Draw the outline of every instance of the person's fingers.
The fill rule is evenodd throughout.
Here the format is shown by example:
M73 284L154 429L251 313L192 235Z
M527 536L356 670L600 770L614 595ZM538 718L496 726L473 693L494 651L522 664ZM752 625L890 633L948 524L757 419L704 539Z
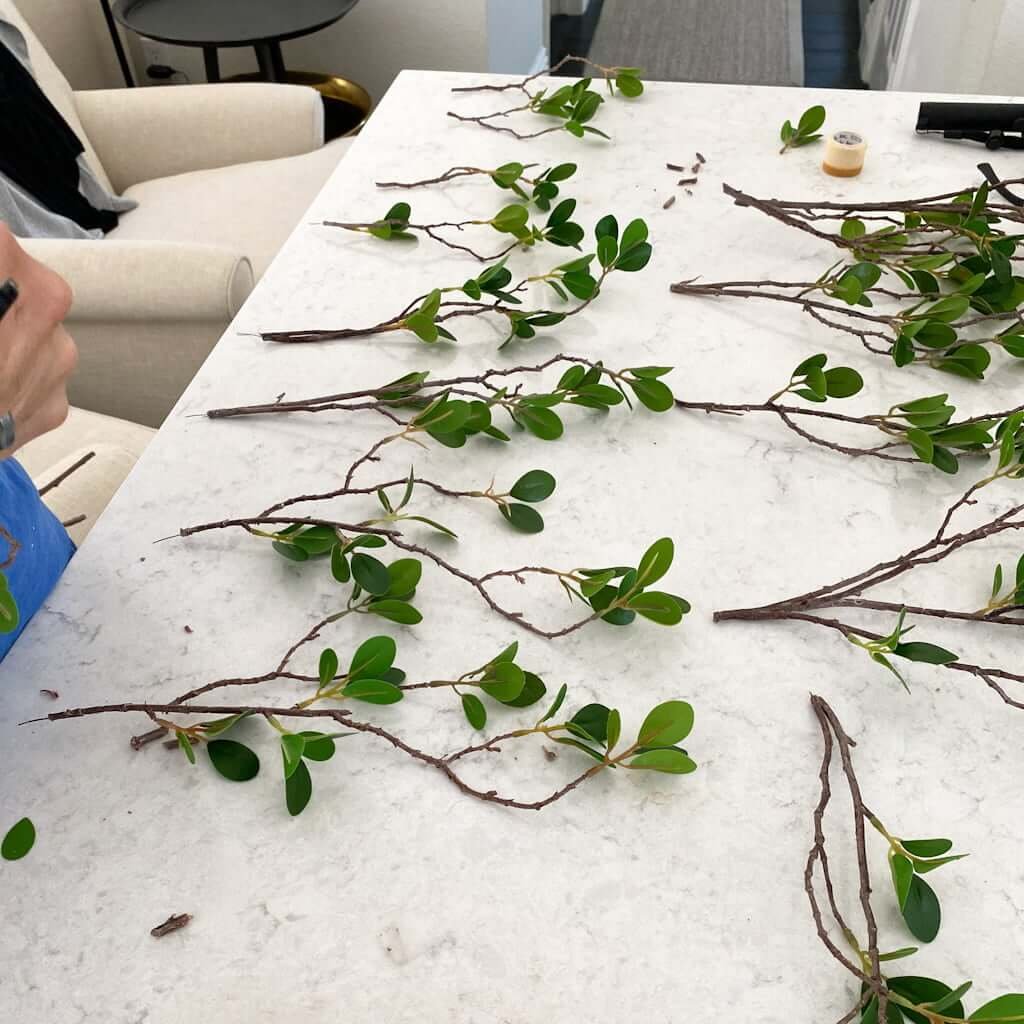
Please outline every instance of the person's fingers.
M77 347L65 329L58 326L46 339L46 355L35 362L33 372L25 387L16 397L10 411L15 418L16 444L4 454L8 455L35 438L61 425L67 417L69 405L66 392L67 382L76 367L78 358Z

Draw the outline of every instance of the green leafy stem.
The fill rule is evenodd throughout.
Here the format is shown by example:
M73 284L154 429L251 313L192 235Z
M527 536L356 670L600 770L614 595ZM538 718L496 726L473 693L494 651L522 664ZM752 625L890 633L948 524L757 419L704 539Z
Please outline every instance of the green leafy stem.
M823 755L819 772L820 795L813 814L814 840L805 864L804 883L818 937L834 959L860 982L860 995L854 1008L842 1017L843 1022L857 1018L863 1024L904 1024L904 1020L916 1024L1003 1024L1024 1021L1024 994L1010 993L988 1001L968 1016L961 999L972 987L970 980L954 987L929 977L913 976L888 977L882 965L916 954L915 946L881 952L878 923L871 903L872 887L865 826L870 825L888 841L890 873L901 913L911 933L922 942L933 941L942 922L938 899L920 876L964 856L948 854L953 844L947 839L905 840L892 836L866 805L853 763L852 750L856 743L849 737L832 708L819 696L811 696L811 705L823 737ZM867 941L863 945L839 908L826 842L825 815L832 798L831 769L837 748L841 770L852 803L859 884L859 906L864 919ZM826 919L827 912L846 945L838 944ZM824 887L824 898L818 894L818 876Z
M487 85L453 88L452 93L498 92L517 91L524 95L525 101L519 105L481 115L470 116L449 111L448 116L460 122L470 123L523 140L535 138L555 132L565 131L577 138L594 135L607 139L609 135L590 124L604 101L604 96L590 88L594 78L586 77L553 90L543 87L532 92L530 87L538 78L552 74L568 63L575 61L597 72L605 83L609 96L618 95L632 100L643 94L642 69L634 67L600 65L585 58L568 55L550 68L529 76L522 80L502 85ZM558 123L533 131L521 132L505 123L508 116L527 112L555 119Z
M464 252L483 262L501 259L518 246L530 247L545 242L558 246L577 248L585 233L582 227L571 220L577 204L575 199L569 198L563 200L549 213L544 225L530 224L528 207L518 203L508 204L490 218L428 224L414 224L410 222L411 208L407 202L396 203L378 220L370 222L344 222L329 220L323 222L324 226L365 234L384 241L415 241L418 232L451 249ZM467 227L489 227L499 234L512 236L513 241L496 253L488 255L462 244L454 242L442 233L445 229L463 232Z
M985 683L1009 706L1024 710L1024 702L1013 698L1006 688L1006 683L1024 683L1024 673L996 666L982 666L960 660L959 655L933 643L903 639L913 627L904 625L907 616L1015 627L1024 626L1024 554L1018 561L1011 582L998 564L993 574L991 587L986 584L987 602L974 612L905 604L873 599L862 595L881 584L904 576L923 565L931 565L980 542L1024 528L1024 504L1015 504L978 526L953 533L952 522L957 511L975 504L978 491L998 481L1024 479L1024 468L1017 460L972 485L946 512L936 535L918 547L839 581L792 598L759 607L716 611L714 621L800 621L834 630L867 653L871 660L893 673L906 688L906 682L892 659L923 663L971 675ZM886 635L847 623L823 613L837 608L894 613L897 617L894 629Z
M788 118L782 125L780 131L780 138L783 144L780 150L780 154L784 154L791 148L801 147L819 140L821 136L818 132L824 123L826 116L826 109L820 105L815 105L804 111L795 127Z
M486 176L500 189L511 191L524 201L533 203L539 210L547 212L559 194L559 184L576 174L577 164L569 162L550 167L539 173L531 171L536 165L512 161L495 168L482 168L464 165L454 166L436 177L407 182L389 181L376 183L378 188L414 189L479 176ZM534 173L532 177L528 175L528 171Z
M858 371L849 367L827 368L828 357L821 352L802 361L791 373L789 383L764 402L738 404L676 400L677 409L741 417L749 413L768 413L777 416L787 428L813 444L853 457L871 457L889 461L927 464L944 473L957 474L963 457L984 458L996 453L999 471L1009 471L1024 459L1024 406L955 420L956 407L950 404L948 394L931 395L896 404L883 413L853 416L819 408L780 404L779 399L790 394L819 406L831 399L846 399L862 391L864 381ZM821 421L870 429L886 436L885 442L867 447L841 443L813 431L807 422Z
M68 709L32 721L60 721L115 713L142 712L157 726L134 741L136 748L171 734L170 747L179 749L190 764L197 764L196 747L204 746L212 767L229 782L248 782L260 773L260 756L244 742L224 735L250 720L261 719L275 731L280 749L286 810L295 817L307 807L313 792L311 765L333 759L338 740L360 734L372 734L417 761L438 770L466 796L514 809L539 810L557 801L606 769L620 768L682 775L696 771L696 764L679 744L689 736L694 722L693 708L685 701L671 700L655 706L645 717L634 740L621 746L621 712L598 703L586 704L565 720L555 720L566 699L567 685L561 685L548 709L533 725L504 732L447 754L432 754L414 746L381 724L356 719L347 704L353 702L380 706L400 703L410 692L446 689L456 693L471 728L481 731L489 717L483 696L498 710L532 707L548 693L543 678L518 664L518 643L513 643L483 665L456 678L407 683L405 672L394 665L398 646L390 636L373 636L359 645L342 673L338 654L332 647L321 650L315 676L288 671L292 659L301 648L314 641L333 617L315 624L286 654L275 670L250 680L228 679L211 682L169 703L123 703ZM542 799L528 801L472 786L459 775L455 763L473 755L502 753L502 745L534 735L583 753L594 763ZM312 693L291 706L196 704L196 696L229 687L260 684L283 678L312 684ZM339 731L286 728L284 721L309 725L329 719ZM215 715L219 717L194 724L181 723L182 716ZM549 762L557 758L548 750Z
M260 338L277 343L311 343L371 336L394 332L411 332L424 343L433 344L442 338L449 341L457 340L445 324L454 319L492 314L506 318L508 331L501 348L514 339L529 340L535 337L538 328L554 326L586 309L599 294L606 278L615 271L633 273L645 268L652 254L646 222L639 219L630 222L620 234L615 216L605 215L595 226L596 251L560 265L545 273L528 277L511 288L512 275L503 259L461 284L440 287L414 299L398 314L376 324L360 327L262 332ZM518 308L523 302L517 295L535 284L546 285L564 303L570 295L582 301L564 312L544 308L529 310ZM549 219L572 215L558 212L575 201L565 199L551 214ZM466 299L450 300L444 296L461 293ZM595 262L601 268L596 278L590 269ZM569 228L569 222L559 221L555 228Z

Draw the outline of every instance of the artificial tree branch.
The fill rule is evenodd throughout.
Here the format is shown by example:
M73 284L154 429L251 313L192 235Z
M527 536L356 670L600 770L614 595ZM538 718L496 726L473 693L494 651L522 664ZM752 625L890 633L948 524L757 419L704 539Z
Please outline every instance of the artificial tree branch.
M853 1006L836 1024L844 1024L856 1018L902 1024L906 1020L931 1024L1005 1024L1024 1021L1024 995L1005 995L989 1001L968 1015L962 999L972 986L970 980L954 987L930 977L886 975L889 963L915 954L918 947L904 947L883 953L880 946L878 922L871 901L873 889L866 839L868 825L887 842L890 873L897 902L909 931L921 942L932 942L939 930L941 918L938 899L921 876L965 856L948 854L953 844L947 839L907 840L893 836L866 804L854 766L853 751L856 745L829 704L821 696L811 695L811 706L821 732L824 752L818 774L820 792L813 814L814 840L804 865L803 879L817 935L829 953L857 981L859 993ZM836 751L852 810L858 882L858 900L868 939L863 946L839 909L828 854L824 819L832 797L831 771ZM832 926L838 929L846 949L832 936ZM819 892L817 881L819 874L824 888L824 899ZM826 924L826 907L832 921Z
M453 250L465 252L483 263L501 259L522 243L517 238L496 253L484 254L469 246L451 241L442 234L442 229L452 229L462 232L466 227L487 225L491 223L487 220L473 219L457 222L439 222L431 224L417 224L389 219L370 222L344 222L328 220L321 222L323 226L363 233L370 233L370 229L385 224L405 232L421 232L434 241Z
M620 239L617 219L607 214L595 227L597 250L564 263L543 274L527 277L511 288L512 276L503 259L461 284L437 288L411 302L398 314L373 325L343 328L261 332L263 340L286 343L307 343L367 336L407 330L429 345L441 339L458 340L443 325L454 318L496 314L505 318L509 331L501 346L516 338L528 340L536 336L536 328L552 326L584 311L599 294L607 276L615 271L636 272L646 267L652 252L646 223L638 218L624 228ZM563 200L552 212L544 229L525 230L525 206L506 207L523 212L514 224L506 219L503 229L517 233L517 240L530 244L542 239L576 247L583 237L582 228L568 220L575 206L575 200ZM551 288L562 302L568 302L570 294L581 302L565 311L518 308L523 302L516 296L537 282ZM444 298L450 293L463 293L470 301ZM381 224L390 232L389 223L380 222L367 228L373 234ZM595 260L600 269L596 274L589 269Z
M279 734L284 762L287 806L293 816L305 808L313 787L303 760L326 761L335 755L335 739L360 733L376 736L408 756L439 771L466 796L513 809L540 810L567 795L608 767L687 774L697 767L676 744L691 732L693 709L683 701L669 701L651 710L634 741L618 749L621 729L620 712L599 704L587 704L567 720L554 720L567 695L564 684L546 713L532 726L499 733L481 743L473 743L447 754L431 754L378 724L356 719L350 708L336 706L345 700L359 700L374 704L394 704L410 691L453 689L459 696L467 719L475 729L482 729L487 719L486 707L473 689L500 705L522 708L536 704L547 691L542 679L517 665L518 644L512 644L483 665L452 680L403 685L404 673L392 666L398 648L392 638L378 635L363 642L355 652L348 670L342 672L336 651L328 647L321 653L317 675L303 676L277 671L246 680L249 686L284 677L316 684L311 696L295 704L240 703L217 705L193 703L190 695L169 703L125 702L68 709L30 721L55 722L110 714L143 713L156 725L145 741L171 733L189 761L195 763L195 745L205 744L215 769L235 781L247 781L259 772L259 758L240 742L221 738L244 719L262 719ZM452 765L480 752L501 753L500 744L535 736L574 747L596 762L542 799L527 801L470 785ZM282 725L282 719L307 723L327 718L345 730L341 733L295 732ZM278 665L285 666L294 652L316 636L327 620L320 622L295 644ZM222 679L191 691L195 696L239 681ZM213 720L192 724L175 720L192 715L217 715ZM396 676L394 683L375 676ZM143 744L135 738L132 744L138 750Z
M504 85L485 85L453 88L452 93L495 92L518 91L526 97L525 103L480 115L464 115L448 110L448 116L460 122L470 123L523 140L537 137L564 130L579 138L591 133L608 139L606 134L588 124L597 112L604 98L590 89L592 78L584 78L572 85L564 85L550 92L546 87L533 91L530 87L538 78L552 74L569 62L576 61L599 73L612 97L616 92L627 98L635 98L643 92L640 69L631 67L607 67L583 58L569 55L550 68ZM534 131L522 132L506 124L495 122L525 111L558 119L559 123Z
M861 391L864 379L851 367L826 368L827 356L821 353L801 362L790 375L789 383L762 403L733 404L675 399L677 409L736 417L762 412L776 416L787 428L810 443L853 457L871 457L893 462L924 462L950 474L958 471L962 457L986 458L1009 443L1024 450L1024 406L955 420L956 409L944 393L895 404L883 413L852 416L816 407L830 398L849 398ZM819 420L866 429L881 434L885 442L869 446L856 446L837 442L811 429L811 423ZM791 394L816 404L809 407L781 403L779 399Z
M889 357L900 367L916 361L967 378L982 380L995 350L1001 349L1011 357L1024 358L1024 292L1017 285L1013 270L1020 235L1009 234L998 226L1004 221L1021 223L1024 212L1015 207L991 202L988 183L956 193L917 200L880 203L842 203L796 202L754 197L726 184L723 189L737 205L749 207L840 249L845 256L813 282L753 281L745 280L699 283L693 278L671 286L676 294L765 299L796 305L822 324L855 336L872 353ZM903 292L878 284L883 275L890 275L906 288ZM889 310L873 310L874 300L886 299Z
M988 477L975 483L946 513L936 533L928 541L902 554L835 582L798 596L759 606L715 611L714 621L799 621L836 631L869 654L872 660L890 670L905 687L906 683L892 659L931 664L979 678L1011 706L1024 708L1024 703L1011 699L998 681L1024 683L1024 673L994 666L983 666L964 661L956 654L931 643L907 641L903 638L913 627L903 625L907 615L1004 626L1024 626L1024 618L1017 614L1024 606L1024 555L1006 583L1001 564L995 570L989 599L983 608L969 611L875 600L863 595L881 584L902 577L925 565L933 565L975 544L1024 528L1024 504L1016 504L973 529L949 532L954 512L975 502L974 496L981 488L998 480L1024 478L1024 468L1015 455ZM897 613L895 630L885 635L820 613L841 608Z

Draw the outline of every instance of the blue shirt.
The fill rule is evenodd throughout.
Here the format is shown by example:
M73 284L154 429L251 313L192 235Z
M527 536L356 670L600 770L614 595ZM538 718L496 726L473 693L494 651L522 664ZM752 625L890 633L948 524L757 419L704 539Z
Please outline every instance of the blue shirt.
M16 631L0 635L0 660L4 657L22 630L44 601L59 578L75 550L74 544L58 520L44 504L30 478L18 463L9 458L0 462L0 522L21 546L12 565L3 571L20 613L19 625ZM0 562L5 561L9 554L4 543L0 540Z

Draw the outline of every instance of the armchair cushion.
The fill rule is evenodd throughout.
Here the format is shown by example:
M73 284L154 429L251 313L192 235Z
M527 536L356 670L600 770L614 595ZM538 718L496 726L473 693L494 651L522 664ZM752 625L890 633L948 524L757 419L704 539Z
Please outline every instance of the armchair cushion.
M85 408L159 427L254 286L250 261L232 250L185 242L120 242L109 238L101 241L25 240L25 250L68 280L76 296L66 324L79 346L79 365L68 391L73 403Z
M68 418L62 426L24 446L18 453L18 460L39 487L47 484L89 452L96 453L93 458L45 496L44 500L59 519L66 520L83 514L87 517L84 522L68 529L73 541L79 545L113 495L127 476L155 433L152 429L130 422L72 407Z
M129 188L124 195L139 202L137 208L122 216L118 227L108 235L108 242L158 238L168 241L197 242L237 248L248 256L258 279L262 274L313 201L350 144L350 139L341 139L312 152L279 160L261 161L155 179Z
M75 106L86 134L103 160L107 174L119 192L139 183L189 172L260 160L268 160L310 152L323 144L323 107L319 94L309 87L275 83L226 83L222 84L85 91L74 93Z

